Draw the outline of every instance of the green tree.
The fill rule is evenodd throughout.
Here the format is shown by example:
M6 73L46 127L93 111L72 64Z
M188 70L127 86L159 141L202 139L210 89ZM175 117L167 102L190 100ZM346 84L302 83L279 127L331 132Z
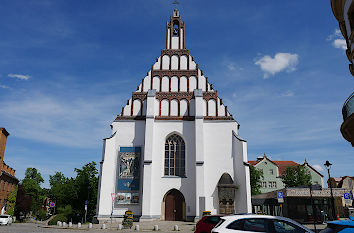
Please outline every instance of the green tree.
M7 210L7 214L12 215L10 216L14 216L15 206L16 205L17 191L17 189L18 191L17 186L9 195L7 199L8 200L7 204L8 204Z
M261 194L260 193L262 192L260 191L261 185L261 180L263 177L263 171L254 167L255 166L250 165L249 167L250 173L250 179L251 191L251 195Z
M24 188L26 195L31 197L32 199L32 208L31 208L34 214L36 215L39 209L42 206L44 198L46 197L46 192L40 186L44 181L41 175L37 170L36 168L27 168L25 174L25 178L23 179L21 183Z
M95 215L97 199L98 183L98 171L96 167L96 163L93 161L83 166L81 169L74 169L77 174L75 179L75 183L77 187L77 193L78 199L74 208L83 216L85 212L84 207L85 200L88 200L88 206L87 215L89 220Z
M285 187L295 187L309 185L311 184L311 175L303 166L299 165L297 166L291 166L286 168L281 177L282 180L285 185Z
M50 197L56 204L57 212L69 219L73 219L80 222L85 213L85 201L88 200L87 219L91 219L95 215L97 198L98 178L98 173L95 162L91 162L80 168L75 168L76 176L75 178L68 178L64 176L61 172L57 172L53 175L51 175L49 180L50 186ZM64 210L71 210L69 211L62 211Z

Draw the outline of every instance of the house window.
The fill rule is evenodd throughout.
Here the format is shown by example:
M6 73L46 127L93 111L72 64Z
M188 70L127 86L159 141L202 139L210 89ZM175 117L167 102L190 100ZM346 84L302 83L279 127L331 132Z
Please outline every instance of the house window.
M267 182L263 181L265 182L261 182L261 186L262 188L266 188L267 186Z
M175 176L184 177L185 175L185 144L183 138L175 134L168 137L165 143L165 158L164 175L167 176Z
M269 174L272 175L274 174L274 170L273 169L269 169Z
M277 186L277 185L275 181L270 181L268 184L268 188L276 188Z
M318 181L315 181L314 184L317 185L319 184Z

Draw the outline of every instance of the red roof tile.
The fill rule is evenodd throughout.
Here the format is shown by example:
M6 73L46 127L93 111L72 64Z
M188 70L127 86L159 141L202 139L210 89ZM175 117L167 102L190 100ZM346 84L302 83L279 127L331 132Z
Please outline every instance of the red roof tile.
M287 167L294 166L298 166L299 164L295 162L291 161L271 161L274 163L278 166L279 172L279 176L281 176L286 169Z

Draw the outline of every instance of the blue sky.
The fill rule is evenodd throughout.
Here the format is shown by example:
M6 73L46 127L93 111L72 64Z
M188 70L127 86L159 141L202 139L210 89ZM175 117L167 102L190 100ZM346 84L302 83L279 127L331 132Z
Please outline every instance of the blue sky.
M165 26L174 7L169 0L131 1L58 1L24 0L2 2L0 9L0 125L10 131L5 154L5 162L15 168L17 177L22 180L26 167L37 167L46 180L44 185L48 187L48 176L60 170L67 176L74 176L74 167L80 167L90 161L101 162L102 139L110 135L110 124L159 55L165 44ZM265 152L272 160L291 160L302 163L306 157L309 163L319 168L327 159L333 163L332 172L334 176L353 175L353 147L342 138L339 129L342 122L341 109L344 102L353 90L354 78L350 75L342 38L338 30L338 24L331 11L330 1L317 0L277 1L247 1L235 0L215 1L193 0L182 1L178 7L186 26L186 45L237 121L241 124L240 135L248 141L248 154L250 161Z

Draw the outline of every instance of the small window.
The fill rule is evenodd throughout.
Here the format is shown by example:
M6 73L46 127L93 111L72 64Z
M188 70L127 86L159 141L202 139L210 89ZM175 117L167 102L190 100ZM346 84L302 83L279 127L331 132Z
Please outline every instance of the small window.
M220 221L220 217L218 216L209 216L211 217L207 217L204 221L206 223L212 224L216 224Z
M235 221L230 224L226 227L227 229L238 230L243 230L244 222L244 220L238 220L236 221Z
M274 230L274 232L279 233L305 233L306 231L298 226L289 222L284 221L280 220L273 220Z
M265 182L261 182L262 189L263 188L267 188L267 182L263 181Z
M273 169L269 169L269 174L272 175L274 174L274 170Z
M245 219L244 221L244 225L243 230L245 231L262 232L267 232L266 227L266 220L264 219L260 219L256 218L258 219Z

